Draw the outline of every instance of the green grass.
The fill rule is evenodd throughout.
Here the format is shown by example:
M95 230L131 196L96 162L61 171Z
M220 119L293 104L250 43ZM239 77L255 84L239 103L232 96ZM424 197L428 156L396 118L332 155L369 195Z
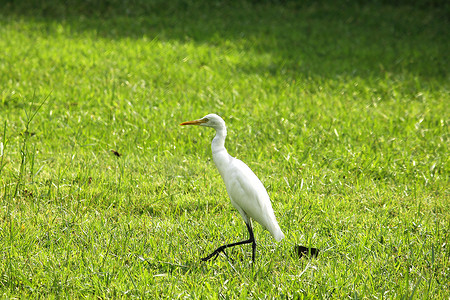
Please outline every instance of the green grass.
M114 1L85 4L69 1L67 7L55 2L8 2L0 13L0 253L0 290L2 298L141 298L343 298L448 299L450 275L449 248L449 58L448 7L430 8L374 3L355 5L323 1L313 4L232 2L136 1L124 2ZM246 238L246 227L229 202L225 188L210 156L211 129L179 127L178 123L200 117L212 112L223 116L228 126L227 150L248 164L265 184L286 239L278 243L258 225L254 226L258 244L256 264L251 268L251 247L237 247L213 262L203 263L198 260L220 245ZM291 254L295 244L321 248L319 258L299 259Z

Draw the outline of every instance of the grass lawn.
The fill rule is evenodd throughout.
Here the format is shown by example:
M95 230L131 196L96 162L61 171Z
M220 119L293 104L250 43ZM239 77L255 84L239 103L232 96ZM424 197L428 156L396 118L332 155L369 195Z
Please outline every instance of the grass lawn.
M448 6L419 8L405 5L338 3L330 0L304 4L249 1L118 1L101 2L68 0L65 7L58 1L7 1L0 13L0 294L2 298L284 298L449 299L450 265L449 141L450 99ZM220 245L247 238L246 227L230 203L224 186L211 158L210 145L213 129L178 126L182 122L202 117L210 112L223 116L228 126L227 152L247 163L265 184L286 239L278 243L257 224L253 224L257 241L256 265L251 265L251 246L234 247L210 263L199 260ZM322 250L317 258L297 258L292 252L294 245L314 246Z

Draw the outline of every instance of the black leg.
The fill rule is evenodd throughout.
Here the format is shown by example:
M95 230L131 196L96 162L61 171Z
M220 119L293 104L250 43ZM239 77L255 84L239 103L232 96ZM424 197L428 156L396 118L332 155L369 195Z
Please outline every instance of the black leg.
M221 246L218 248L216 250L206 257L201 259L203 261L207 261L213 257L214 257L215 260L220 252L226 253L223 251L227 248L232 247L239 245L252 243L252 260L254 263L255 259L256 243L251 225L251 223L248 224L246 223L249 234L249 239L247 240L242 241Z

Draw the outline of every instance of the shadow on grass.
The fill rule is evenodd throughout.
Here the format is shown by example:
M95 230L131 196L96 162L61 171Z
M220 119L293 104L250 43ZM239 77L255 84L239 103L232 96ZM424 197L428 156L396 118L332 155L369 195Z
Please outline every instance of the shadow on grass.
M172 263L174 262L160 261L149 258L145 258L139 255L138 260L146 264L146 268L153 270L157 270L160 274L160 276L164 276L167 274L177 273L182 274L186 274L200 269L204 267L202 262L200 260L196 261L186 261L182 264Z
M227 49L229 43L238 44L244 52L249 52L255 55L267 55L271 58L256 64L241 64L237 71L241 73L280 75L292 80L310 77L324 79L340 77L384 78L393 75L413 75L425 81L430 80L444 81L448 79L449 62L448 57L448 5L443 2L437 8L424 5L419 8L406 5L387 5L377 1L361 4L327 1L307 1L302 3L283 1L261 1L262 3L234 1L159 1L132 0L86 1L69 0L65 1L8 1L2 14L10 19L19 18L44 25L49 34L55 33L58 23L68 27L71 34L93 34L99 38L113 39L128 38L194 43Z

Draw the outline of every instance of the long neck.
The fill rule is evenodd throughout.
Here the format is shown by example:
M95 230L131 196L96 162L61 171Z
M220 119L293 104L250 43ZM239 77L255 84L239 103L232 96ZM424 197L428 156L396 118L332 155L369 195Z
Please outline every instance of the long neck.
M226 128L224 127L222 128L216 129L216 134L212 142L211 146L213 159L219 172L223 178L223 173L229 164L230 156L224 146L227 133Z
M227 133L226 128L218 128L220 129L216 129L216 133L215 138L214 136L211 146L213 156L214 155L216 151L217 152L225 150L226 151L224 144L225 144L225 140Z

